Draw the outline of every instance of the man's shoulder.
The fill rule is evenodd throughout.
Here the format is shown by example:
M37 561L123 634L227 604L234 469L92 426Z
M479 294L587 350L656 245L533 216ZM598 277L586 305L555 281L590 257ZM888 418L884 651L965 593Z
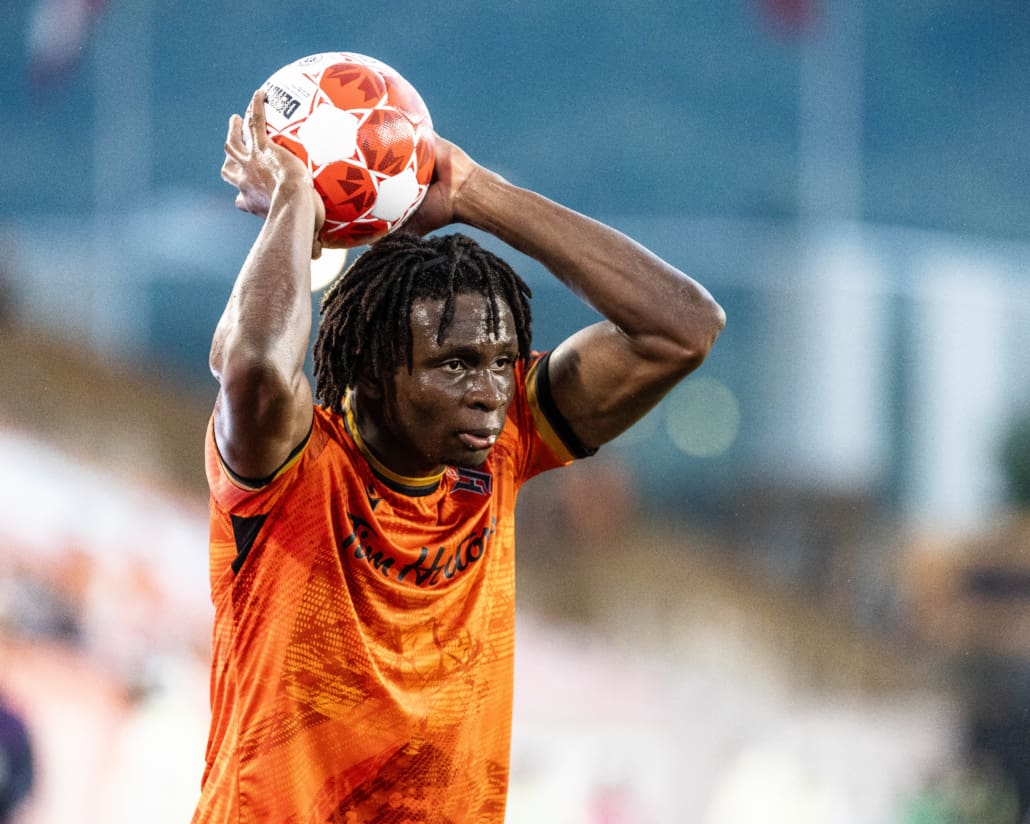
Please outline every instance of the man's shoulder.
M338 463L352 464L358 455L348 431L343 416L320 405L315 405L309 442L307 446L308 460L317 461L327 458Z

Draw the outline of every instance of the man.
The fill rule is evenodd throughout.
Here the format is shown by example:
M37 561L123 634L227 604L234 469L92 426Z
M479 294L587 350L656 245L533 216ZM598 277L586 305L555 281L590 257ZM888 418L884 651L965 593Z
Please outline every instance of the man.
M202 793L194 822L293 824L316 822L503 822L507 787L512 691L514 612L514 506L519 486L534 475L588 455L633 424L703 360L724 325L724 313L700 285L616 231L504 180L440 137L436 141L436 176L422 205L402 231L375 243L325 295L315 351L316 405L304 365L311 328L310 258L324 212L304 165L266 138L263 93L257 92L246 119L231 117L222 177L238 189L237 207L265 218L214 335L210 364L220 386L205 447L211 502L211 584L216 613L213 643L212 721ZM463 235L422 236L457 222L477 227L536 259L607 319L578 332L544 357L530 351L529 289L507 265Z

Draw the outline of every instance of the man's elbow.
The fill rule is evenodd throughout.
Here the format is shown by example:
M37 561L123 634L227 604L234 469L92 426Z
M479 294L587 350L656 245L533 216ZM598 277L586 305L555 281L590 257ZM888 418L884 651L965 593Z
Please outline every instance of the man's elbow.
M706 296L694 310L690 321L680 326L682 334L678 347L682 370L684 374L691 372L700 366L707 357L726 324L726 312L714 299Z

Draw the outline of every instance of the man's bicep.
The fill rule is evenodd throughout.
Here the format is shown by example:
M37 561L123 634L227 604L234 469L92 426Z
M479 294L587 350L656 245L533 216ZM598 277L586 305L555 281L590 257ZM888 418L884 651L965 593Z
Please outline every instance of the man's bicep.
M310 430L313 413L313 402L310 384L305 375L300 375L289 381L281 381L272 376L253 372L225 376L214 407L214 438L223 463L239 478L257 480L271 476L285 463Z
M635 423L654 407L683 376L683 371L670 371L665 362L641 356L622 332L610 322L602 321L577 332L554 349L550 356L549 377L551 395L558 411L585 446L594 449L615 438Z

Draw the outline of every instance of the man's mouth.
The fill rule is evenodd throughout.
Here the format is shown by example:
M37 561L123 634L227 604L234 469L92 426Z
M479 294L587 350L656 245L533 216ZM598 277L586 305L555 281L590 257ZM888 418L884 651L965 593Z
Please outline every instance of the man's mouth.
M469 449L477 451L488 449L493 446L497 439L497 434L492 432L480 431L472 432L468 431L457 434L459 438Z

